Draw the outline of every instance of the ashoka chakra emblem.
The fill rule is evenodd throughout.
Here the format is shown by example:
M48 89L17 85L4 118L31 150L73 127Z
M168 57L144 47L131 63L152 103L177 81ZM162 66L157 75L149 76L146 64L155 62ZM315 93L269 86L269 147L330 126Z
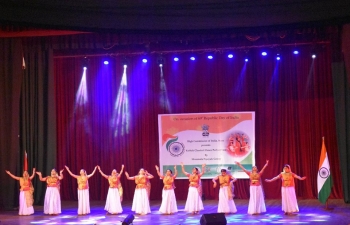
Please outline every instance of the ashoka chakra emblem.
M329 170L327 168L323 167L319 170L319 174L321 178L327 178L330 174Z
M178 142L172 142L174 143L170 144L169 149L170 154L173 156L179 156L183 154L184 152L184 147L182 143Z

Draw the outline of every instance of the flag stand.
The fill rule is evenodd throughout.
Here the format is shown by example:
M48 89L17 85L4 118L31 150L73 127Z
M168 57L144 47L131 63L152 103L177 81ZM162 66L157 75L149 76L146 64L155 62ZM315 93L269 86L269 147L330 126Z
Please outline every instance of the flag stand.
M328 202L329 199L327 199L325 207L326 208L324 209L329 211L334 209L335 208L330 208Z

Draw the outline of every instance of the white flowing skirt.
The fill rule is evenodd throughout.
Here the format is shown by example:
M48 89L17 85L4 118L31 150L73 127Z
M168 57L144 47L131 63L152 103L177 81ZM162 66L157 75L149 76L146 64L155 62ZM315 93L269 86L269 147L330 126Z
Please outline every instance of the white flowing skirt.
M19 215L29 215L34 214L34 210L33 206L27 207L25 195L25 192L24 191L20 191L19 198Z
M160 212L164 214L169 214L178 212L177 204L175 194L173 189L165 190L163 188L162 193L162 202L159 211Z
M250 196L248 210L248 214L256 214L266 212L266 208L265 204L263 191L261 186L250 186Z
M90 212L89 194L89 189L84 189L82 190L78 189L78 215L82 215L89 214Z
M132 211L139 214L147 214L151 212L150 207L148 195L147 190L144 188L138 188L140 189L135 189L133 201L132 206Z
M118 188L109 188L106 201L105 210L112 214L117 214L122 213L123 210L121 205L120 196Z
M228 186L223 186L225 187L220 187L219 194L219 196L218 211L216 212L221 213L236 213L237 211L235 204L233 200L234 199L229 199L228 192Z
M299 210L298 206L294 187L283 187L281 188L282 198L282 211L287 212L285 213L299 212Z
M47 187L45 196L44 205L44 214L60 214L61 212L61 202L59 190L57 187Z
M200 211L204 209L201 197L198 192L197 188L195 187L189 187L188 194L186 202L184 211L191 212L196 212Z

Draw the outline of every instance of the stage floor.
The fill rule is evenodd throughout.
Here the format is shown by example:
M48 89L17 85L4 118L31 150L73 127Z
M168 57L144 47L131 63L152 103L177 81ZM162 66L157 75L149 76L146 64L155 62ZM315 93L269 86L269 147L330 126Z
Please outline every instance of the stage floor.
M350 204L345 204L343 200L339 199L329 201L329 206L333 210L328 210L316 200L298 200L300 212L294 215L284 215L281 209L281 200L266 200L267 213L259 215L247 215L248 200L235 199L236 206L238 211L236 214L232 214L226 215L227 224L291 224L350 225ZM35 206L35 214L28 216L18 216L18 211L0 211L0 224L5 225L49 224L109 224L107 225L121 224L127 215L132 214L131 207L132 201L127 201L123 202L123 213L118 215L108 215L104 209L104 202L98 201L91 201L91 214L84 216L77 216L77 201L62 201L62 214L55 216L51 216L43 214L43 206ZM178 201L178 206L179 212L172 215L163 215L158 212L160 201L151 201L151 214L140 216L136 214L133 224L152 224L173 225L200 224L200 220L203 214L207 214L216 213L217 207L217 200L207 200L203 202L205 210L196 215L189 214L183 211L185 203L185 201Z

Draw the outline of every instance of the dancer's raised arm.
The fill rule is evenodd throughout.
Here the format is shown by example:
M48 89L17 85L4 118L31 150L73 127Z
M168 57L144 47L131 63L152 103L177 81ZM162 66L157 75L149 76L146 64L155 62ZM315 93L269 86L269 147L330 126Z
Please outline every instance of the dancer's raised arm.
M182 172L187 176L191 175L189 173L185 171L183 162L181 162L181 164Z
M79 176L72 173L69 168L68 166L65 166L66 169L71 176L75 178L78 178Z
M159 172L159 168L156 164L155 166L158 176L159 176L161 180L162 179L165 177Z
M98 166L95 166L95 167L92 173L86 176L89 178L92 177L95 173Z
M261 168L260 174L262 174L267 166L268 166L269 160L266 160L266 163L262 169Z
M36 173L35 174L36 168L33 168L32 173L32 175L28 178L31 180L34 178Z
M205 172L205 168L206 164L202 164L202 170L200 174L199 175L200 177L204 175Z
M124 164L122 164L120 172L118 176L120 178L124 170Z
M19 180L21 178L19 177L18 177L12 174L10 171L6 170L4 171L11 177L16 180Z
M125 171L126 178L129 180L135 180L135 177L130 177L127 171Z
M173 177L176 178L178 174L177 167L178 166L174 165L174 173Z
M104 178L108 179L109 176L105 174L104 174L100 168L100 166L98 166L98 169L100 173Z

